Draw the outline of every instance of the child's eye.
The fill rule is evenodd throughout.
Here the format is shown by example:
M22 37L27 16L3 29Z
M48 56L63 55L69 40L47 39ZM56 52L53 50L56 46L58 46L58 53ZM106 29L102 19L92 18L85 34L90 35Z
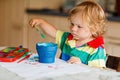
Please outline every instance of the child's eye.
M71 23L72 26L75 26L73 25L75 24Z
M77 26L79 28L83 28L81 26Z

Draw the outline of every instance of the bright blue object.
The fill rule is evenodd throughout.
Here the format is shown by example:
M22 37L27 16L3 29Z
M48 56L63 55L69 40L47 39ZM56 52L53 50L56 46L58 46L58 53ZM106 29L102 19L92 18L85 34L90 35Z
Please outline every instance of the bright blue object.
M47 43L43 42L41 43L37 43L36 45L36 49L38 53L39 57L39 62L44 63L54 63L55 62L55 58L57 50L58 49L57 44L50 42Z
M64 60L65 61L69 60L71 56L67 54L63 53L61 53L60 59Z

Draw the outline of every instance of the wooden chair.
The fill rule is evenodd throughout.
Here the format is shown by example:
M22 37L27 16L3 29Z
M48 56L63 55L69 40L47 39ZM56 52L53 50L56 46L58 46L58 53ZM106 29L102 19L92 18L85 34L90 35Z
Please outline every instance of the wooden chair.
M120 57L118 57L110 55L107 54L107 58L106 67L109 68L113 69L119 72L120 72Z

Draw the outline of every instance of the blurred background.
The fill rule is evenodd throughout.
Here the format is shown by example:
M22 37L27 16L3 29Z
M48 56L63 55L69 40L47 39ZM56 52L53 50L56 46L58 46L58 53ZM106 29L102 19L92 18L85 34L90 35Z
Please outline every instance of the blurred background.
M34 52L36 52L36 43L39 42L54 42L55 40L48 36L44 39L42 39L38 33L28 25L30 19L33 18L37 18L41 17L57 27L57 28L62 30L69 31L69 22L67 18L68 14L68 11L77 4L85 0L0 0L0 46L19 46L21 45L28 48ZM106 25L107 33L106 31L105 38L105 46L108 54L111 54L120 57L119 51L120 53L120 6L120 0L93 0L96 1L101 5L104 10L106 14L106 17L108 21Z

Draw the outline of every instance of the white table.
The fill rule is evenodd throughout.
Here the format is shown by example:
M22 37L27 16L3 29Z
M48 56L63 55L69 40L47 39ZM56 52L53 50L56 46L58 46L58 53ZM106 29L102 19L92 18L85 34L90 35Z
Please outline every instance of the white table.
M85 65L80 64L74 65L76 64L69 64L64 61L60 60L61 59L57 59L56 58L55 63L49 64L45 64L37 62L30 61L32 60L30 59L37 55L32 55L31 58L20 63L14 62L10 63L6 63L0 62L0 80L120 80L120 73L113 71L107 70L103 70L89 67Z

